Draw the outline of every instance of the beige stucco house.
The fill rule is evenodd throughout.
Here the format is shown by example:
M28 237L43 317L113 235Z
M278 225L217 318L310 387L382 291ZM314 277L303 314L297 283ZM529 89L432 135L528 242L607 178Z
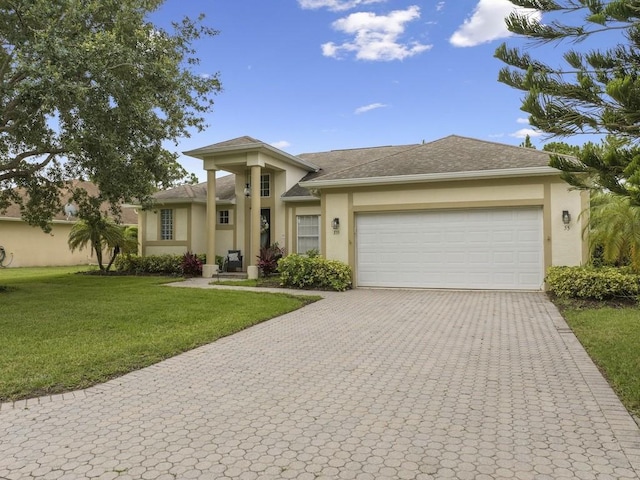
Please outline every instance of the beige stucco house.
M55 215L51 223L52 230L48 233L44 232L38 227L34 227L26 223L22 218L19 206L13 203L6 211L0 214L0 245L4 250L4 259L0 267L66 266L96 264L96 260L90 249L77 250L71 253L67 243L69 234L73 225L77 220L75 216L62 210ZM136 212L132 209L125 208L122 212L121 222L125 225L137 225L138 221ZM74 181L72 186L84 188L89 194L94 195L98 193L97 187L91 182ZM70 194L64 189L61 193L61 203L65 204ZM104 211L109 208L105 204Z
M318 249L323 256L348 263L354 271L354 286L387 287L513 289L541 289L546 268L553 265L577 265L586 261L587 249L582 237L581 211L588 205L588 195L569 188L556 170L548 166L548 153L453 135L430 143L330 151L293 156L251 137L241 137L184 153L202 160L208 182L193 186L183 186L156 194L156 209L140 213L139 222L143 254L194 252L208 254L203 276L211 276L218 270L212 259L234 249L243 250L243 269L257 277L256 258L260 246L276 242L289 253ZM216 177L222 171L231 173Z

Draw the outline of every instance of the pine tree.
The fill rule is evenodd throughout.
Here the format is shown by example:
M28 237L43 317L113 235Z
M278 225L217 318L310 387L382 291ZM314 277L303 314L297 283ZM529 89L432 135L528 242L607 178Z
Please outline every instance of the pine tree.
M570 41L577 47L589 37L605 34L608 39L617 34L617 45L607 49L570 48L564 54L565 66L551 66L533 58L528 52L502 44L496 51L495 56L507 64L499 73L499 81L526 93L521 108L528 113L530 125L555 137L568 137L581 134L597 134L610 135L603 145L584 146L575 159L553 155L550 164L563 171L565 180L580 188L606 188L620 195L628 196L634 204L640 204L640 150L635 146L640 139L640 0L613 0L609 1L587 0L510 0L514 5L541 11L545 17L540 21L526 14L513 13L507 19L507 26L510 31L526 38L534 45L555 44ZM573 24L563 23L561 19L577 20Z

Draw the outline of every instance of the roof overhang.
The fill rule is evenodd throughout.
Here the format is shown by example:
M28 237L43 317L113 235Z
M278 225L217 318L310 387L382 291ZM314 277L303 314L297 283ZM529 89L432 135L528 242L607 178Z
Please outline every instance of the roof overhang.
M258 152L270 155L285 162L299 167L311 172L317 172L320 167L276 148L270 145L260 142L253 142L249 143L241 144L230 146L221 146L217 147L214 145L183 152L184 155L190 156L204 161L206 157L213 157L227 155L237 153L241 153Z
M299 196L281 197L282 202L317 202L321 200L317 197L309 195L310 196Z
M167 205L192 204L199 204L206 205L206 199L198 198L171 198L167 199L159 200L154 200L151 208L155 208L160 207ZM216 205L236 205L236 199L222 199L216 198ZM127 204L126 207L131 208L142 208L142 205L138 204Z
M466 180L508 178L559 175L560 171L554 168L547 166L473 171L433 173L426 174L391 176L336 179L324 180L320 179L303 182L299 182L300 186L308 189L327 188L336 188L348 186L369 186L391 184L403 184Z

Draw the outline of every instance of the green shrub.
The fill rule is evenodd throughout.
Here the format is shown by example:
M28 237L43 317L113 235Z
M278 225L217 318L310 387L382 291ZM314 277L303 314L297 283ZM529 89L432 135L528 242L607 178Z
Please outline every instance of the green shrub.
M147 256L129 255L120 255L116 258L115 265L116 270L120 272L138 275L157 275L180 276L185 273L183 269L184 254L173 255L169 254L151 255ZM193 260L204 263L204 255L193 255ZM188 272L188 274L193 274L193 272Z
M347 265L339 261L333 260L328 260L319 256L308 256L292 254L278 260L278 267L282 286L292 288L325 290L344 291L351 288L351 268Z
M604 300L622 297L637 297L640 293L640 275L632 273L629 268L599 267L585 266L587 267L550 267L545 280L549 292L561 298Z

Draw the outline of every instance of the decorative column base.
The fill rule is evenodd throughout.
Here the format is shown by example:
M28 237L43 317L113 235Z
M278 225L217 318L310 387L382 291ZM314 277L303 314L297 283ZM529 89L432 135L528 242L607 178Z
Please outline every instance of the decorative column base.
M248 279L258 279L259 275L259 270L257 266L249 266L248 265L247 270Z
M210 265L212 264L204 264L202 270L202 277L205 278L211 278L218 273L218 265L216 264Z

